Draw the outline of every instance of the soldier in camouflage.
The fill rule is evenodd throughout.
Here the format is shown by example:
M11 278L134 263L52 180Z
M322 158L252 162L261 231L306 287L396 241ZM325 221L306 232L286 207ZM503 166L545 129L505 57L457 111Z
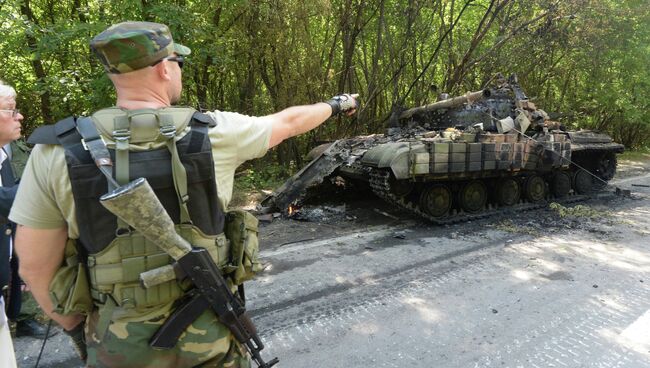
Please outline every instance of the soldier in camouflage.
M209 309L187 327L172 350L154 350L147 343L172 311L188 285L174 280L155 289L143 289L137 275L160 266L160 249L122 227L118 220L95 203L106 190L106 181L78 141L69 137L75 134L73 119L58 122L52 129L41 128L32 137L36 143L25 169L10 219L19 225L16 237L16 249L22 261L21 274L43 310L74 337L84 359L83 340L87 346L87 365L101 367L250 367L250 360L246 352L229 331ZM105 68L117 92L116 107L100 110L92 115L92 122L107 147L115 152L113 177L122 184L142 175L165 190L156 193L174 221L181 236L196 246L204 247L224 272L229 266L228 242L224 238L224 215L232 195L235 169L245 161L262 156L285 139L313 129L337 113L353 114L357 105L354 95L340 95L324 103L291 107L271 115L256 117L215 110L201 114L189 108L175 107L181 97L183 61L191 49L174 42L167 25L147 22L125 22L110 27L91 41L91 48ZM186 154L186 147L195 147L200 153ZM85 272L76 271L78 262L86 267ZM160 131L153 131L151 126L160 126ZM84 285L84 273L90 276ZM138 164L137 158L144 159L144 164ZM206 128L205 138L199 133ZM207 157L200 154L207 149Z

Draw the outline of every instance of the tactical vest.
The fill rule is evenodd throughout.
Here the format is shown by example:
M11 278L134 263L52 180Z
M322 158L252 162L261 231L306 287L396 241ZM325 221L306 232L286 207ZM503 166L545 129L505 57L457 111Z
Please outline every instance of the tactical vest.
M195 246L206 248L220 267L225 267L229 259L228 241L223 233L225 216L218 203L213 160L207 128L217 125L209 116L190 109L172 108L161 110L136 110L127 112L116 108L97 111L92 118L100 134L115 141L115 148L108 150L114 163L113 176L121 185L140 177L145 177L176 225L178 233ZM87 150L74 118L69 118L50 126L39 128L30 138L30 143L61 144L64 149L80 234L77 245L86 261L92 298L96 308L111 310L116 307L143 309L166 305L182 296L184 287L176 279L145 289L139 284L140 273L172 263L171 258L137 232L133 231L102 206L98 199L110 189L107 179L100 171ZM150 123L158 123L144 129L153 141L166 141L167 145L160 149L129 151L129 143L144 143L131 140L131 119L140 115L151 115ZM181 138L177 137L189 124L190 131Z

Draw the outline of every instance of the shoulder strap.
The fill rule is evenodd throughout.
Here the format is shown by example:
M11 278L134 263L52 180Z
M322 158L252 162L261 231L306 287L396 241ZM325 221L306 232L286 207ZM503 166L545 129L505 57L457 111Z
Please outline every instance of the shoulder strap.
M98 131L90 117L82 117L77 120L76 124L77 132L81 135L83 144L88 150L98 168L106 177L109 183L115 188L119 186L112 176L112 169L113 163L106 145L100 136Z
M196 122L206 125L211 128L216 126L217 124L215 120L209 115L198 111L197 111L192 115L192 119Z
M68 117L52 125L48 125L37 128L26 141L31 144L51 144L62 145L66 148L81 143L89 152L98 168L107 178L110 186L114 188L118 186L112 176L112 168L113 164L108 150L100 135L90 117L80 117L78 120L73 117Z
M54 125L47 125L36 128L28 138L26 143L33 144L53 144L57 145L61 143L58 140L54 129Z
M193 114L192 119L190 126L191 130L189 134L191 134L190 140L187 151L189 153L196 153L201 151L205 140L205 137L208 133L208 129L217 126L216 122L208 115L197 111Z
M75 118L71 116L64 119L52 125L47 125L39 127L31 134L27 140L28 143L33 144L52 144L68 146L69 145L79 143L81 136L77 135Z
M54 125L54 129L58 139L60 143L65 147L74 144L78 144L81 138L76 129L76 119L73 117L69 117L58 122Z

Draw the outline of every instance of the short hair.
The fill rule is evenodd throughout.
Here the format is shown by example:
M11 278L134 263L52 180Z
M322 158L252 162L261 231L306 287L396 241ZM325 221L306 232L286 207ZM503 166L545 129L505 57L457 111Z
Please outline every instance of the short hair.
M16 92L14 88L9 85L5 84L1 79L0 82L0 98L5 97L11 98L15 98L16 96Z

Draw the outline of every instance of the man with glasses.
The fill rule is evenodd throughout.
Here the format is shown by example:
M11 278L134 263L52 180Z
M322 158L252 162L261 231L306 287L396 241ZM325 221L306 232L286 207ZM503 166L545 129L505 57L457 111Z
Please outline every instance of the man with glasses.
M0 291L0 338L0 367L17 367L10 334L9 324L5 311L5 295L9 295L12 300L21 298L19 280L11 280L12 272L16 266L16 259L13 253L12 237L13 227L7 220L12 203L13 204L17 188L13 175L7 153L3 147L21 137L21 121L23 117L16 108L16 94L14 89L0 81L0 216L0 223L2 227L0 237ZM18 283L18 292L11 292L10 282L14 284Z
M28 156L28 149L23 142L17 140L21 135L21 123L23 116L16 107L16 92L12 87L4 84L0 80L0 197L0 225L2 225L0 239L3 248L2 253L8 256L10 249L15 225L7 220L18 186L17 182L20 177ZM19 265L18 258L12 255L12 257L0 257L3 261L2 267L9 266L8 280L3 276L0 288L5 289L5 294L9 296L6 311L7 318L15 324L15 337L27 336L42 339L46 337L46 328L36 320L38 309L35 302L28 292L22 292L22 281L19 276ZM5 262L10 259L8 264Z
M138 177L146 177L183 237L209 251L216 264L224 268L233 262L224 233L225 214L232 195L235 169L245 161L260 157L283 140L315 128L334 114L353 114L358 104L353 95L339 95L323 103L291 107L271 115L254 117L219 110L201 113L189 108L176 107L182 92L182 65L191 49L174 42L167 26L149 22L125 22L110 27L91 41L91 48L104 66L117 92L116 107L100 110L87 119L67 119L52 126L39 128L30 138L36 145L28 162L10 219L18 223L17 250L23 263L22 274L43 310L72 334L78 345L83 345L81 330L84 322L88 365L103 367L250 367L250 359L241 345L211 311L203 312L181 335L171 350L154 350L147 343L165 321L187 289L187 284L174 280L144 290L138 279L141 273L168 263L168 257L100 206L97 199L107 191L113 178L122 185ZM99 137L110 150L110 158L94 160L86 149L100 143ZM86 272L80 272L70 281L60 275L63 268L76 269L78 262L86 265ZM85 302L80 287L62 290L58 285L90 285ZM111 179L105 178L95 164L100 166ZM78 281L87 273L87 284Z

